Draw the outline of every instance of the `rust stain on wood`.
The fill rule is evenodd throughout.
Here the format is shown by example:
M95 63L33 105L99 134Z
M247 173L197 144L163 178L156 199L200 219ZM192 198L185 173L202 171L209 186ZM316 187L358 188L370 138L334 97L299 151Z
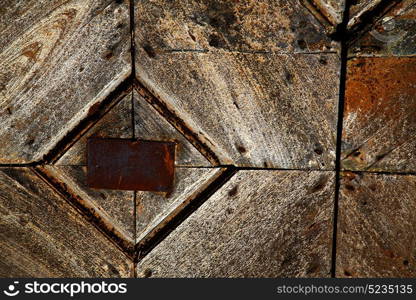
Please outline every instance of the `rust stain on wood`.
M349 61L346 88L346 96L345 100L342 163L345 170L390 170L405 171L414 168L414 161L411 157L416 153L413 140L416 123L416 100L415 96L416 90L416 59L403 57L379 57L377 58L357 58Z

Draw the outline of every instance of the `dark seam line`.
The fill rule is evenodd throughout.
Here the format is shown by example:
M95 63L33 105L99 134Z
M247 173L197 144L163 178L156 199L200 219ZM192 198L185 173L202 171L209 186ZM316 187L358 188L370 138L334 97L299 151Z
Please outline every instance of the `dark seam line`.
M335 187L333 219L332 251L331 268L331 277L336 278L336 258L338 219L339 211L339 197L341 181L341 157L342 141L343 123L345 100L347 70L348 54L348 40L349 38L347 30L349 19L349 13L352 2L351 0L346 0L344 13L342 22L338 28L339 32L335 35L340 38L341 46L341 59L340 74L339 97L338 110L337 133L336 149L335 172Z
M135 60L135 30L134 11L134 0L130 0L129 4L130 18L130 33L131 43L130 47L131 57L131 61L132 65L131 66L133 79L134 78L136 77Z
M401 176L415 176L416 174L416 172L414 171L389 171L381 171L361 170L355 170L343 169L342 168L341 173L350 173L361 174L378 175L382 175Z
M149 239L144 238L141 242L136 244L136 250L137 258L138 262L139 262L172 232L181 224L203 204L216 192L224 186L237 172L237 170L231 167L227 169L215 179L201 192L177 214L173 217L157 232Z
M137 202L136 204L137 198L137 191L132 192L134 193L133 197L134 205L133 204L134 209L133 213L134 219L133 229L134 231L133 236L134 246L137 243ZM133 277L136 278L137 278L137 270L136 272L137 266L137 258L135 246L134 247L133 254Z

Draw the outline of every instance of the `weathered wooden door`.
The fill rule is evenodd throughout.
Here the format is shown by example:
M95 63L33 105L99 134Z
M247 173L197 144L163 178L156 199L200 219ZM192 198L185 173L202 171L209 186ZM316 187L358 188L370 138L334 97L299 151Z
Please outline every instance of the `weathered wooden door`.
M0 0L0 277L246 277L415 276L416 270L415 235L416 177L415 142L416 116L415 1L369 1L297 0L194 1L128 0ZM174 188L166 193L91 188L87 183L87 140L94 137L172 142L176 144Z

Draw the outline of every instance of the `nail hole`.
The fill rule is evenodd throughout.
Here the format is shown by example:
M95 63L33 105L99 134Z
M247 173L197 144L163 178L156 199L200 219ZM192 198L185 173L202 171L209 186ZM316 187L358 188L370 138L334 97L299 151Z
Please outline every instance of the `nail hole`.
M344 271L344 275L347 276L352 276L352 275L349 271L345 270Z
M231 190L228 191L228 196L231 197L235 196L237 194L238 190L238 186L233 187Z
M323 150L319 148L315 148L317 149L314 149L314 152L319 155L322 155L323 154Z
M409 265L409 261L408 260L404 260L403 263L403 265L408 266Z
M319 60L319 63L323 65L327 65L328 63L327 59L323 57L322 56Z
M305 41L303 40L298 40L297 43L300 49L306 49L307 45Z
M242 146L237 145L236 147L239 153L240 152L242 154L247 152L247 150Z
M156 53L152 46L148 44L147 44L143 46L143 48L147 55L151 58L152 58L156 57Z
M346 186L345 184L345 188L350 191L355 191L355 187L351 185L347 184Z
M145 269L143 273L144 277L147 278L151 277L152 275L152 270L150 269Z

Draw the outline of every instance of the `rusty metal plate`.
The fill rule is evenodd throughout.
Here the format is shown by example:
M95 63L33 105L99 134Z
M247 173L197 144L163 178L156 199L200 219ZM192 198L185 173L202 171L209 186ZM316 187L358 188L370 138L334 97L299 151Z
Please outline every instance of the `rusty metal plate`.
M88 140L88 169L87 182L88 186L92 188L147 191L168 192L172 190L174 174L175 143L171 142L142 141L138 140L120 139L111 139L93 138Z

